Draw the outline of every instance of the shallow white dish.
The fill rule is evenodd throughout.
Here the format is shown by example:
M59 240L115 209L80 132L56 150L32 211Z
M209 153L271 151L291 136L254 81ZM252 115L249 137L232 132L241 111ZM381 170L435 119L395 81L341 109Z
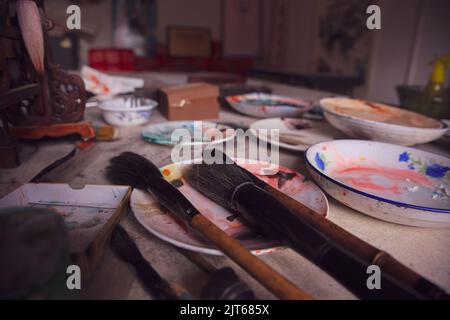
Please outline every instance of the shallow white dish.
M441 121L446 125L447 130L445 134L445 137L450 137L450 120L448 120L445 119Z
M332 140L338 138L345 138L344 134L339 131L326 122L324 121L316 121L297 118L271 118L257 121L252 123L250 127L251 133L261 140L278 146L284 149L303 152L312 145L320 142ZM279 135L274 136L270 134L270 130L279 130Z
M279 243L272 241L257 234L232 213L207 198L198 192L183 180L182 175L183 166L193 162L187 161L185 162L171 164L160 169L165 179L171 182L194 204L197 209L227 234L237 239L248 249L258 256L280 249ZM132 193L130 202L134 215L144 228L159 238L181 248L201 253L215 255L222 255L221 251L196 235L193 231L185 227L184 223L176 220L158 204L157 200L147 193L136 189ZM273 165L256 161L237 159L236 162L272 186L320 213L325 218L329 208L327 199L318 186L300 174L287 168L278 167L278 172L269 176L260 174L269 168L273 169Z
M306 161L308 169L314 179L323 190L342 203L356 210L376 218L387 221L411 226L432 227L450 227L450 158L415 149L396 145L378 142L361 140L337 140L318 144L309 148L306 153Z
M381 104L359 100L346 98L325 98L320 101L326 120L335 127L350 136L359 139L367 139L392 143L408 146L430 142L435 140L445 134L447 130L442 122L410 111Z
M112 125L119 126L125 126L140 125L149 121L152 111L158 104L156 101L146 98L124 97L116 98L103 101L99 104L99 108L103 111L103 116L106 122Z
M232 108L241 113L250 116L260 118L287 117L297 117L313 108L313 103L312 101L263 93L251 93L248 94L226 97L226 101Z
M206 121L172 121L152 124L144 128L142 132L142 138L146 141L152 143L166 145L175 145L179 144L184 145L203 146L221 143L234 139L236 135L236 131L228 125Z

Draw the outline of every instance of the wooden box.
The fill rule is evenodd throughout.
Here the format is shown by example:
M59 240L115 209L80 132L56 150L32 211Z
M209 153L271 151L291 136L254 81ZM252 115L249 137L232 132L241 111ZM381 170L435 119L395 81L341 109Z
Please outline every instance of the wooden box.
M217 86L201 82L197 83L194 83L176 86L164 87L160 88L159 97L159 101L160 109L164 116L169 120L196 120L217 119L219 116L219 101L218 103L219 89Z
M29 183L0 199L0 209L11 207L41 207L53 210L63 217L68 228L68 233L72 263L80 267L82 275L82 281L89 281L94 274L95 270L103 258L105 249L109 244L111 233L120 220L126 208L131 192L131 188L127 186L87 185L82 189L72 189L68 184L38 183L40 184Z

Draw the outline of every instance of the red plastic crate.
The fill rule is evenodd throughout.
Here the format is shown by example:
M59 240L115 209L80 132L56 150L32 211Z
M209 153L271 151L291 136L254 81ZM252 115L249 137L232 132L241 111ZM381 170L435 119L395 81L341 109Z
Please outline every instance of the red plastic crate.
M136 57L133 50L129 49L107 48L96 48L89 50L89 64L92 68L103 71L135 71Z

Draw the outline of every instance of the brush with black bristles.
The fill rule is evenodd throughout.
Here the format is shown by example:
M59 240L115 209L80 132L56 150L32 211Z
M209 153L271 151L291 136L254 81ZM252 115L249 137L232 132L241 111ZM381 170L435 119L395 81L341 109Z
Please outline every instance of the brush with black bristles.
M147 159L134 153L126 152L110 160L106 173L107 177L113 182L117 184L128 185L148 192L154 196L169 212L188 224L192 228L219 248L229 257L238 264L269 290L278 297L282 299L311 299L311 297L300 289L246 249L239 242L228 235L215 225L199 212L179 190L169 182L165 180L157 167Z
M222 158L221 164L209 164L203 163L191 165L184 170L183 176L191 186L204 195L227 209L241 213L243 218L259 229L264 234L283 243L300 253L332 276L357 296L364 299L413 299L421 297L387 275L381 274L382 290L370 290L367 285L367 269L368 265L337 245L300 216L295 214L282 203L263 189L254 176L244 171L224 154L217 150L213 150L211 154L214 159Z
M144 257L135 243L130 237L123 227L117 225L111 236L111 247L121 259L131 264L135 269L138 277L152 296L159 300L189 300L193 298L185 289L178 285L172 285L160 276L160 275Z

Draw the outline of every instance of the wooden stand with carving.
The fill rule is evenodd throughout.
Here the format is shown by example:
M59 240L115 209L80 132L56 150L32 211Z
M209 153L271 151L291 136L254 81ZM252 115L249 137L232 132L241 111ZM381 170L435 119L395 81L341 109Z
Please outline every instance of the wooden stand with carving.
M48 31L53 28L53 23L46 18L43 10L42 1L35 1L39 6L43 30L45 54L44 58L45 72L42 77L36 72L25 48L16 16L9 16L9 8L15 5L15 0L0 0L0 114L2 121L2 132L0 146L3 155L5 150L6 154L0 162L0 166L7 167L13 167L18 165L18 149L14 139L39 139L43 137L59 137L71 134L79 134L83 140L92 140L95 136L94 130L88 122L82 122L85 108L86 96L84 84L81 78L75 75L69 75L57 65L53 63L50 45L48 39Z

